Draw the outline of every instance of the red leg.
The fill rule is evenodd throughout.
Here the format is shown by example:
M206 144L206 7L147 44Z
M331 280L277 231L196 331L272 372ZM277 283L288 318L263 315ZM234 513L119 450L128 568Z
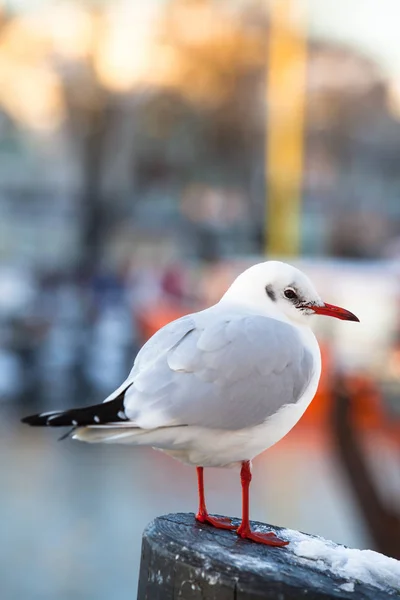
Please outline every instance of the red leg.
M217 528L224 529L233 530L236 528L231 523L230 519L226 517L212 517L209 515L206 507L204 489L204 471L203 467L197 467L198 488L199 498L199 508L195 518L202 523L207 523Z
M253 532L250 527L249 514L249 488L252 477L251 472L251 465L250 461L245 461L242 463L241 474L242 496L242 522L240 526L237 530L237 534L241 537L259 543L272 546L286 546L289 542L279 539L273 532L263 533Z

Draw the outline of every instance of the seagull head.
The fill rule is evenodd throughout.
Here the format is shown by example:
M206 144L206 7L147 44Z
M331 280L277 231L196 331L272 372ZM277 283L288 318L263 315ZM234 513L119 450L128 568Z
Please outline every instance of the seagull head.
M360 321L355 315L346 309L324 302L321 298L310 280L303 272L289 264L277 261L268 261L254 265L240 274L235 280L225 294L222 299L232 303L245 305L277 318L281 317L297 324L306 324L310 316L316 314L329 316L343 320L354 321Z

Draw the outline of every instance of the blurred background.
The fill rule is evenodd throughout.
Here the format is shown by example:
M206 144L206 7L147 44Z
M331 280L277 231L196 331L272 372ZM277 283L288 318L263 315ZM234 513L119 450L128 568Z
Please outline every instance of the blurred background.
M398 41L399 0L167 0L2 0L0 6L0 582L2 600L128 599L135 596L142 530L149 520L160 514L197 509L195 471L154 450L58 442L59 430L29 429L18 422L27 413L99 402L126 377L138 349L153 332L171 319L214 303L240 270L266 257L281 257L300 266L314 280L324 299L352 310L362 319L359 325L315 318L325 366L318 396L302 421L288 437L255 461L252 497L252 518L318 534L355 547L370 548L400 558L400 49ZM209 510L230 515L240 515L239 477L235 471L206 471Z

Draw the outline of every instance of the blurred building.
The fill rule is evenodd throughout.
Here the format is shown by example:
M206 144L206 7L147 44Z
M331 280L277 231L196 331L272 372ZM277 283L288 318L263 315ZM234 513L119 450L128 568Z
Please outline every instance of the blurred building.
M135 250L145 231L169 231L170 239L181 239L180 252L199 253L209 239L216 255L261 251L265 204L264 167L265 108L265 78L268 19L260 4L231 9L213 2L200 2L189 5L173 0L142 24L148 54L138 66L136 56L119 57L119 38L125 39L125 22L137 16L124 5L95 9L69 3L45 7L37 13L3 13L0 54L5 86L0 97L0 156L1 259L7 262L24 261L41 268L77 268L87 251L91 259L126 260ZM302 224L302 245L305 253L372 258L382 255L389 239L400 234L397 164L400 136L398 102L394 87L376 63L355 50L327 42L310 40L307 82L307 109ZM201 237L196 249L187 244L187 230ZM194 189L201 209L187 208ZM66 22L66 31L59 30L60 19ZM153 69L145 71L151 57Z

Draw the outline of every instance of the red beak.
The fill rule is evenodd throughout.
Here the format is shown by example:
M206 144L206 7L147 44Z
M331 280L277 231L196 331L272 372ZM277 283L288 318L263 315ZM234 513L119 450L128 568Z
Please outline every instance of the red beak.
M337 318L342 320L353 321L359 322L359 319L352 313L340 307L326 303L322 306L310 306L311 309L317 314L329 316Z

